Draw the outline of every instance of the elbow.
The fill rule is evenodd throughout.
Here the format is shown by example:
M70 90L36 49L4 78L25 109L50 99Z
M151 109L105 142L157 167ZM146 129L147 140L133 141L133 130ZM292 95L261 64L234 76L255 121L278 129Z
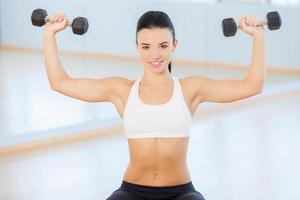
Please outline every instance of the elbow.
M256 84L250 84L252 85L248 87L252 88L250 89L254 95L257 95L262 93L263 91L263 83L258 83Z
M51 90L58 92L59 91L58 87L54 86L51 85Z
M263 87L257 87L259 88L255 88L254 93L256 95L261 94L263 91Z
M63 84L66 79L62 79L58 80L51 80L49 81L51 89L58 92L61 90Z
M59 84L55 83L54 85L54 83L50 83L50 86L51 90L58 92L59 92Z

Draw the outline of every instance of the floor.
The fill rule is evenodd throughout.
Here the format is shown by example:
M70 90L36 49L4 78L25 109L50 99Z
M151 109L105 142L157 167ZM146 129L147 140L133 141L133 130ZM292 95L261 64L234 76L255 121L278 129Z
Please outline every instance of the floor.
M200 105L196 116L193 121L188 153L188 164L194 186L208 200L251 200L255 199L276 200L300 200L299 188L300 182L300 122L300 99L299 74L275 74L269 74L266 84L264 93L258 96L236 102L211 106ZM106 198L119 187L129 159L126 139L122 131L116 134L99 136L87 139L48 146L40 148L0 156L0 200L62 200L66 199L81 200L101 200ZM44 71L42 53L0 50L0 78L0 141L10 136L26 135L31 132L37 132L79 123L84 123L118 117L112 105L92 104L65 97L50 90ZM63 55L62 60L71 76L100 77L110 75L119 75L134 79L142 72L140 63L130 61L119 62L94 58L76 58L69 55ZM181 77L191 74L200 74L218 78L241 78L246 71L182 66L174 67L174 75ZM133 69L124 70L126 66Z

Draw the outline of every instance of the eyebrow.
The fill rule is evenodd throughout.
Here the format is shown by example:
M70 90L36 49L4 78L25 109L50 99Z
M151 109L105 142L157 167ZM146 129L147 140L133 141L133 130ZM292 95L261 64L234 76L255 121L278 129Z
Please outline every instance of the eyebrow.
M160 45L161 45L165 43L166 43L170 44L166 41L159 44ZM140 44L143 45L149 45L151 44L145 43Z

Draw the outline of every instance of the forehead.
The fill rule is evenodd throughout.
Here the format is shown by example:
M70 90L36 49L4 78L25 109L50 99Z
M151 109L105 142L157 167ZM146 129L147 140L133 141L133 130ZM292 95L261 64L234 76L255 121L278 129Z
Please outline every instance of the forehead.
M145 28L141 30L140 30L137 35L137 39L139 43L157 44L161 43L162 42L167 41L171 42L172 40L172 34L169 28L155 28L147 29L149 28Z

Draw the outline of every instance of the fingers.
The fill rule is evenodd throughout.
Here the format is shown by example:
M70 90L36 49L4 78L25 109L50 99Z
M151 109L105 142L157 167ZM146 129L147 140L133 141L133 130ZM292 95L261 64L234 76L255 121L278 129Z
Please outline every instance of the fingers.
M251 26L255 26L260 24L260 22L257 17L245 16L246 17L242 17L240 20L240 24L242 25Z
M255 17L246 17L245 21L246 20L245 22L247 22L245 23L251 26L257 25L261 22Z
M58 23L56 22L61 23L59 22L67 21L67 19L66 15L62 14L55 14L49 17L51 23Z
M245 16L240 19L239 26L242 31L253 36L255 34L261 33L264 29L263 24L255 17L249 16Z
M246 24L246 17L242 17L240 20L239 25L242 30L244 30L247 25Z

